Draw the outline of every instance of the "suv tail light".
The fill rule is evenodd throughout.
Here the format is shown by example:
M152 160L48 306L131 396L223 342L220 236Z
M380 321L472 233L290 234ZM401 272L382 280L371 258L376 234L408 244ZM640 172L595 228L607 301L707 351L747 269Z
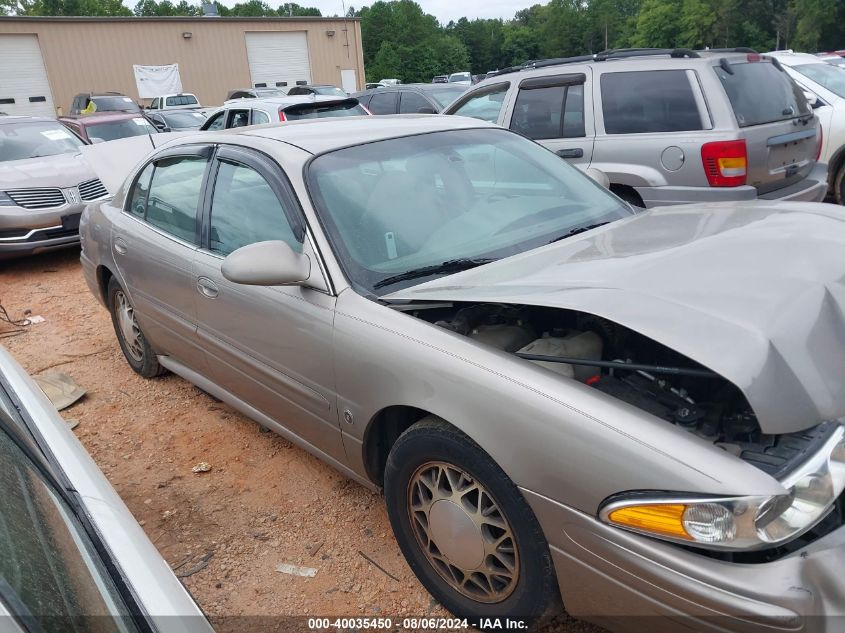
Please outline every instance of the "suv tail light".
M702 145L701 152L703 167L710 186L717 187L732 187L746 184L747 172L747 151L745 139L728 141L709 142Z
M287 120L286 117L285 113L281 110L279 110L279 120L280 122L284 122Z
M818 162L821 156L823 143L823 128L820 122L818 128L818 145L816 157L816 161Z

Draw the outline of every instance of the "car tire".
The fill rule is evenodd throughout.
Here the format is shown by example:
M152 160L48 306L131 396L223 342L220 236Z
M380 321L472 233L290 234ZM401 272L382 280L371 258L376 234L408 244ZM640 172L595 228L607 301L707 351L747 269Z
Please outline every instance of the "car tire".
M385 471L385 494L388 513L395 535L408 564L431 595L450 612L479 627L485 618L520 618L530 625L553 613L559 605L559 596L549 548L536 517L517 488L491 457L466 435L440 418L430 416L413 425L398 438L389 454Z
M845 161L843 161L839 168L839 169L834 178L833 185L833 191L836 202L840 205L845 205Z
M107 290L108 304L114 330L124 356L132 369L140 375L146 378L150 378L160 375L165 371L158 362L156 354L147 341L134 315L134 309L128 296L118 281L113 276L109 281Z

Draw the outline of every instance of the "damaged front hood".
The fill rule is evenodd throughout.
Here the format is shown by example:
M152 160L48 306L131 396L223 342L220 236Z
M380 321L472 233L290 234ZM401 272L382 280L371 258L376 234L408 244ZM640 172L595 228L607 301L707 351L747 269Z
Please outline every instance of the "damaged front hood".
M709 205L658 208L548 246L387 295L386 300L493 302L554 307L581 311L607 318L653 339L721 374L744 392L764 432L774 434L802 430L823 421L845 417L845 209L831 205L807 203L751 204L739 205Z

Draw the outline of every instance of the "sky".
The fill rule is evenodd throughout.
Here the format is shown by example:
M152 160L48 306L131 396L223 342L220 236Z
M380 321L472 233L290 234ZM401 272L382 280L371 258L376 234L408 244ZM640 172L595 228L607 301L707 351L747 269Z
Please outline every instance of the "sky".
M522 1L518 0L416 0L426 13L434 15L441 23L446 24L451 20L456 20L461 17L474 18L512 18L517 11L531 6L535 4L544 4L545 0ZM317 7L321 10L323 15L343 14L341 0L296 0L300 5ZM347 8L351 5L358 8L372 4L372 0L343 0ZM272 0L268 3L275 6L279 3ZM228 0L225 4L233 4L232 0Z

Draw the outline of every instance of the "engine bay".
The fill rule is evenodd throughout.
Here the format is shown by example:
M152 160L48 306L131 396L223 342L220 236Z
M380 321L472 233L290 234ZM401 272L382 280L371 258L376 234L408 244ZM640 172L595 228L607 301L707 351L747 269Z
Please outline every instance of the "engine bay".
M465 304L457 303L415 304L401 306L402 311L478 342L512 354L571 380L576 380L698 436L776 477L786 473L820 445L836 425L828 422L797 433L773 435L763 433L751 408L742 392L728 380L673 350L645 336L604 318L578 311L542 307L487 303Z

